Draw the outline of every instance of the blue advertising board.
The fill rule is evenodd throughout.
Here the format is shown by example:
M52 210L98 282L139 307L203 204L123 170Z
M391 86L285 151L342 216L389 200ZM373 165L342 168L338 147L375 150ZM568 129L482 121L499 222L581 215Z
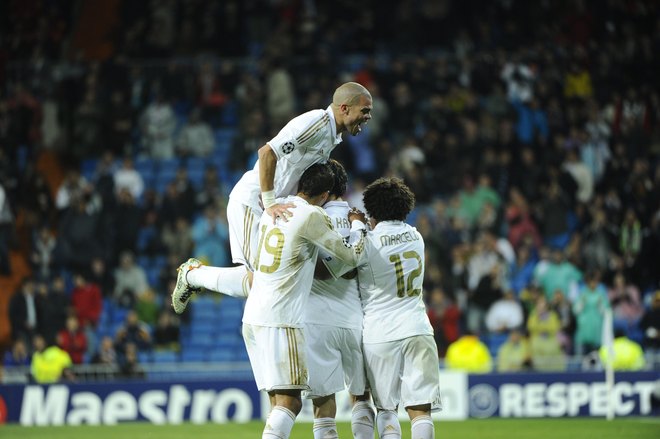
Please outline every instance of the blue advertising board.
M254 381L206 381L150 382L136 381L80 384L74 383L46 385L4 385L0 387L0 404L6 408L6 422L19 423L26 426L45 425L113 424L130 421L146 421L157 424L178 424L183 422L202 423L210 422L221 423L230 421L244 422L261 417L261 400Z
M263 419L269 410L269 399L259 393L253 380L179 380L166 382L152 381L140 381L38 385L0 385L0 422L20 423L25 426L99 424L111 425L123 422L144 421L157 424L246 422L255 419ZM434 416L438 419L454 419L498 417L550 417L605 416L608 408L608 390L604 380L604 373L530 373L470 375L456 371L442 371L440 381L444 410ZM611 394L615 416L658 416L659 412L657 396L660 391L660 371L617 373ZM349 420L351 411L350 402L347 394L339 394L337 420ZM312 420L311 406L307 400L298 420Z
M603 372L580 372L576 373L531 373L470 375L468 379L468 399L469 413L471 417L484 418L496 416L503 417L564 417L587 416L606 416L608 407L608 392ZM650 416L656 414L658 410L653 403L653 394L658 390L659 371L616 373L612 393L615 416Z

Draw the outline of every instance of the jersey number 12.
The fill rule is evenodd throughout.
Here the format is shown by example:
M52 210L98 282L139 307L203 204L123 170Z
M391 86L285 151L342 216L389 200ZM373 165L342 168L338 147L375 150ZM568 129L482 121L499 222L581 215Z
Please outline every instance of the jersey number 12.
M415 279L421 275L422 271L422 260L418 253L414 251L406 251L402 253L404 259L417 259L417 268L410 272L406 280L404 278L403 267L401 258L399 254L390 255L389 258L390 262L394 263L397 282L397 297L405 297L406 295L410 297L417 296L421 293L421 288L414 288L413 283Z

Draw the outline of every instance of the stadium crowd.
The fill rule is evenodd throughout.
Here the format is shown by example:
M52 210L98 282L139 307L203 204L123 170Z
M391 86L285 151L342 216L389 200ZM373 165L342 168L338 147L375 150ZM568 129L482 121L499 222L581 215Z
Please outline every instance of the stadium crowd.
M1 6L8 30L0 46L0 237L0 272L11 277L10 252L24 252L32 270L12 296L6 317L11 321L11 346L5 353L4 366L28 364L56 344L75 363L121 364L125 375L141 375L136 353L155 349L178 350L188 314L175 316L168 303L178 264L192 255L218 267L229 263L225 207L228 193L237 177L254 163L256 150L296 113L325 107L336 84L349 79L365 85L373 95L373 118L360 136L346 138L333 155L349 169L352 205L360 207L362 187L381 175L400 175L416 194L417 206L410 219L427 242L424 293L439 350L448 367L467 367L453 362L452 343L479 347L489 371L492 353L498 370L565 370L568 356L582 357L600 348L604 310L612 308L617 334L641 345L654 368L660 349L660 91L655 72L660 71L660 9L654 1L625 0L532 3L520 1L399 1L368 9L353 2L297 2L213 1L123 2L112 42L113 54L102 61L91 60L71 42L77 25L72 1L8 1ZM55 155L64 175L57 187L39 162L47 152ZM110 332L100 329L105 306L126 319Z

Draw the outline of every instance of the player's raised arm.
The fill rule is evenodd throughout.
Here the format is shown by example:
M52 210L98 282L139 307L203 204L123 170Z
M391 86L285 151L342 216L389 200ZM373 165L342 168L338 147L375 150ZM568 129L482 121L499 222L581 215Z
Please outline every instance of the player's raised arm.
M274 188L274 180L277 161L277 156L270 145L266 144L258 150L259 168L259 177L262 200L265 212L273 218L273 224L278 217L283 219L284 221L288 221L288 217L292 214L288 209L295 206L293 203L281 204L276 203L276 196Z

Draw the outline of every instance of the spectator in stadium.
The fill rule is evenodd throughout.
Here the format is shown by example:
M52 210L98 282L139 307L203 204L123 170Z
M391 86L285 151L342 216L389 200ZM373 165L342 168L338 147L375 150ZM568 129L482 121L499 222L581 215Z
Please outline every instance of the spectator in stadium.
M36 334L33 339L33 353L31 363L31 375L35 382L39 384L48 384L60 381L75 381L75 376L71 370L72 361L68 353L55 345L48 345L42 335Z
M145 377L145 372L138 362L138 348L136 344L132 343L127 343L124 347L124 353L120 360L120 369L119 373L121 377L136 379Z
M529 245L521 245L516 252L516 262L512 265L508 275L510 286L516 296L519 296L522 290L530 284L533 278L534 269L537 263L537 257L532 255L532 252Z
M57 336L57 345L66 352L68 353L73 364L82 364L87 347L87 338L82 328L80 327L78 319L76 316L70 316L67 318L65 328L60 331Z
M467 327L469 331L476 334L482 333L485 329L485 316L488 310L501 296L505 280L506 264L502 255L497 247L497 243L492 234L483 233L474 246L474 252L467 264L468 278L467 284L468 288Z
M138 316L138 319L146 324L151 328L156 324L158 317L160 307L157 301L156 295L153 289L149 288L139 295L133 308L136 312Z
M166 309L161 311L158 317L158 321L154 329L154 347L157 349L165 349L178 351L180 347L179 339L180 329L176 319L169 310Z
M434 336L440 357L445 357L447 348L450 344L458 339L460 334L460 319L461 313L459 308L440 286L436 286L431 291L427 308L427 313L430 323L434 330Z
M566 259L564 252L560 249L556 248L551 251L549 260L541 262L537 265L534 271L534 280L541 288L545 294L547 299L551 300L556 291L559 290L570 299L577 297L578 282L582 279L582 274L578 268Z
M111 336L104 336L99 344L99 346L96 352L92 357L91 362L93 364L116 365L118 361L118 356L114 346L114 342Z
M47 225L43 225L35 232L35 237L33 241L30 261L35 272L35 277L40 280L46 281L50 278L54 263L54 251L56 247L56 238L50 229Z
M59 223L59 230L56 251L56 261L66 269L84 271L88 269L91 260L95 257L101 256L110 243L106 224L101 216L95 197L91 192L87 192L80 197L73 199L71 207L64 212Z
M38 282L36 288L37 294L35 299L39 317L39 325L38 329L39 333L43 335L48 344L55 344L58 332L65 327L66 319L70 310L70 299L67 291L65 282L63 276L57 276L49 282Z
M163 226L161 234L161 240L166 249L169 258L174 255L180 260L191 254L194 248L193 231L187 219L183 217L178 217L173 224L166 223Z
M528 236L536 249L540 248L542 241L538 228L532 218L528 202L517 187L512 187L509 192L509 201L505 209L505 218L508 228L508 240L514 248L518 248L522 244L528 241Z
M134 200L139 200L143 193L145 186L143 177L135 168L132 156L128 155L122 159L121 167L115 170L113 174L113 178L115 193L118 197L126 190L131 195Z
M449 345L445 359L445 363L448 369L453 370L462 370L471 373L487 373L491 371L493 366L493 361L487 346L475 335L468 332Z
M649 308L645 312L640 322L640 329L644 331L643 346L651 356L660 354L660 290L653 293L651 304Z
M73 278L73 289L71 292L71 303L82 329L88 327L92 330L96 328L103 308L102 295L100 289L96 284L89 282L86 275L82 273L76 273Z
M114 233L113 248L127 250L135 253L137 250L137 243L144 212L139 206L137 201L128 189L124 188L117 193L115 202L112 208L108 209L108 213L112 212L114 227Z
M192 110L186 123L182 128L179 135L177 143L177 149L178 155L185 157L209 157L213 151L215 144L213 133L210 126L201 119L201 109L197 108Z
M604 271L609 269L611 265L614 248L613 244L616 240L616 231L608 218L604 209L597 208L593 210L591 222L585 228L581 233L583 242L582 249L582 256L585 263L585 267L589 270L595 270Z
M152 347L152 340L148 326L139 320L137 313L133 310L129 310L124 323L118 330L115 336L115 345L122 354L126 353L127 346L131 345L141 351L148 350Z
M514 296L512 291L509 290L503 293L502 297L493 303L488 310L485 319L486 330L491 333L505 333L523 327L524 323L524 319L523 308Z
M149 286L145 270L140 266L136 264L134 254L129 251L122 251L120 256L119 265L115 270L115 284L113 298L117 304L125 308L132 308L138 297L149 288Z
M621 326L625 328L630 328L638 323L644 313L644 308L641 302L639 289L633 284L627 281L624 272L620 270L614 276L612 283L612 287L608 289L608 297L612 306L614 322L615 326Z
M11 329L11 336L12 340L16 340L20 338L30 341L37 331L40 318L35 296L36 288L34 281L31 277L26 277L21 283L20 290L11 297L9 304L9 317Z
M575 317L573 313L572 304L560 290L556 290L554 295L549 304L550 308L555 312L556 312L561 324L561 329L558 335L563 350L566 354L573 352L573 341L575 330Z
M224 210L220 211L217 206L209 205L204 210L204 215L199 217L192 225L192 236L194 243L194 247L193 252L196 258L202 260L206 264L216 266L224 266L229 264L229 255L227 251L229 235L229 231L223 214Z
M16 339L12 344L11 349L7 350L4 354L3 365L7 367L18 366L29 366L31 363L31 356L24 339Z
M158 91L155 98L146 108L141 116L141 124L145 151L150 157L160 159L170 159L174 157L175 148L174 141L174 133L176 122L171 105L167 102L163 93Z
M561 322L556 312L549 308L545 295L541 295L537 300L536 305L529 317L527 321L527 329L529 334L532 363L534 370L543 371L560 371L565 369L565 355L561 348L558 336L561 326Z
M644 353L641 346L636 342L628 338L622 330L618 328L614 331L614 337L612 349L613 355L612 362L612 366L615 371L637 371L642 370L645 366L645 360ZM609 350L608 346L604 345L599 348L599 356L603 365L607 365L609 361Z
M497 352L497 372L516 372L526 370L531 367L531 352L528 340L520 330L514 329L509 334L507 341L501 345Z
M600 281L600 273L596 271L592 271L585 275L585 284L581 286L578 297L574 303L573 310L577 324L575 336L575 351L577 355L582 355L598 349L601 343L601 337L605 311L610 308L610 304L605 287Z

